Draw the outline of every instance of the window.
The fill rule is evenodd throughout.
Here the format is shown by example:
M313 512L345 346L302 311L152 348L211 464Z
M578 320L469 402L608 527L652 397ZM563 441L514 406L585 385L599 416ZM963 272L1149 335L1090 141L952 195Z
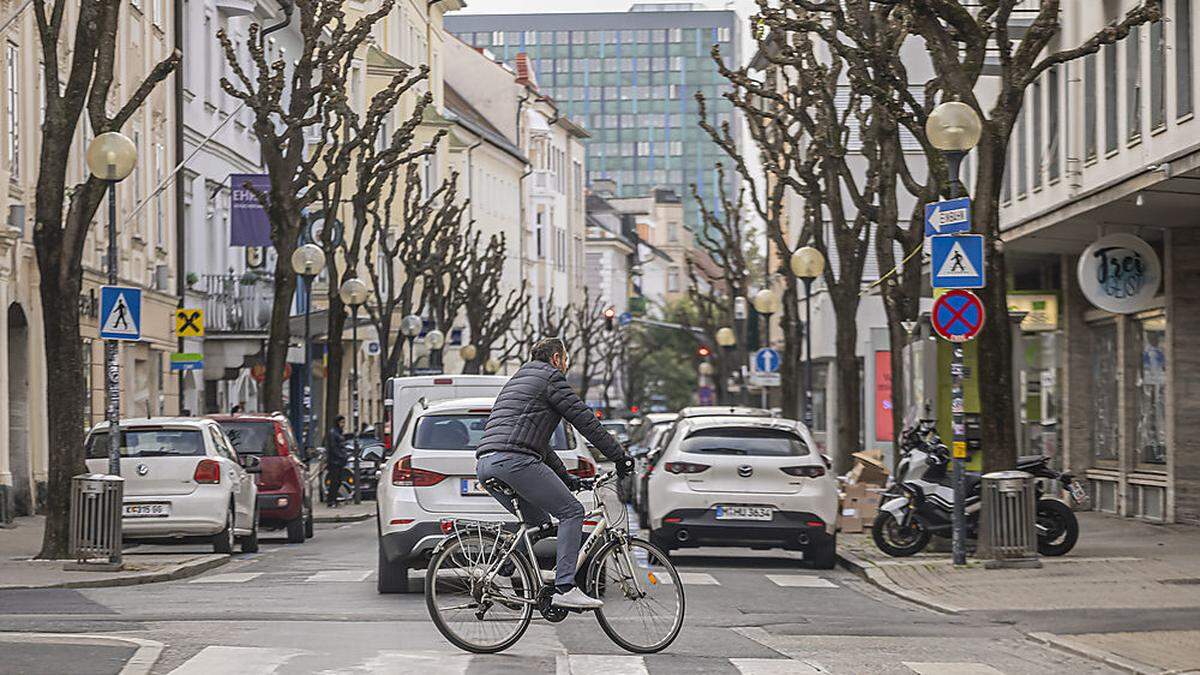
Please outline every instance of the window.
M1105 127L1105 148L1107 154L1117 150L1119 134L1118 127L1117 86L1118 70L1118 50L1115 44L1105 45L1105 82L1104 93L1106 126Z
M20 121L19 117L20 99L17 92L20 74L19 61L19 51L17 46L11 42L7 44L6 63L7 146L7 159L13 181L20 178Z
M1141 54L1140 31L1138 27L1133 27L1126 39L1126 62L1125 66L1126 84L1126 103L1127 137L1130 142L1137 140L1141 134L1141 69L1140 58Z
M1021 119L1017 124L1015 133L1017 148L1017 193L1018 197L1022 197L1026 195L1027 191L1027 173L1028 169L1027 144L1025 124L1025 120Z
M1135 337L1140 347L1140 366L1137 372L1135 402L1136 435L1137 441L1135 448L1138 463L1165 464L1167 459L1166 424L1166 365L1165 339L1166 321L1164 316L1159 315L1137 321L1134 327Z
M1176 116L1183 116L1191 113L1193 104L1192 49L1191 23L1190 19L1191 7L1191 0L1176 0L1173 21L1175 32L1175 45L1174 43L1176 74Z
M678 223L673 221L669 222L667 226L668 234L668 242L674 242L678 241Z
M1116 324L1112 322L1091 325L1091 361L1092 413L1089 417L1091 424L1091 445L1095 460L1113 460L1117 458L1119 424L1117 399L1120 379L1117 374L1118 353Z
M415 425L412 442L414 448L425 450L474 450L482 438L488 415L484 414L439 414L420 417ZM574 435L568 432L563 422L556 428L550 440L551 450L561 451L574 448ZM408 427L407 421L403 429ZM404 429L400 435L404 435Z
M1096 62L1098 58L1096 54L1088 54L1083 61L1084 74L1083 78L1084 92L1084 110L1085 128L1084 135L1085 161L1096 159L1097 152L1097 102L1096 93L1097 81Z
M799 436L792 432L781 429L771 429L752 427L722 427L699 429L688 435L680 444L679 451L690 454L740 456L805 456L809 454L809 448Z
M152 20L155 26L162 28L164 19L166 15L164 0L153 0L152 13Z
M165 190L161 190L155 198L156 240L156 246L166 249L164 197ZM156 143L154 159L155 183L155 190L162 183L165 160L165 146L161 143Z
M1040 189L1042 184L1043 160L1043 154L1046 150L1042 140L1043 82L1039 79L1033 83L1032 90L1031 104L1027 109L1027 117L1030 123L1032 135L1032 157L1033 161L1032 180L1032 186L1035 191Z
M673 267L668 270L667 287L668 292L675 293L680 291L680 273L678 268Z
M182 429L160 428L126 428L121 430L121 438L119 454L123 457L196 456L206 455L203 437L199 430L192 428ZM93 459L104 458L108 456L109 447L107 431L100 431L89 436L86 443L86 457Z
M1060 176L1060 146L1059 137L1060 115L1060 92L1059 71L1056 67L1049 70L1048 77L1047 119L1048 165L1048 176L1051 183L1056 182Z
M1150 25L1150 113L1151 129L1159 129L1165 127L1166 119L1166 85L1165 81L1166 67L1166 49L1165 26L1164 21L1160 20Z

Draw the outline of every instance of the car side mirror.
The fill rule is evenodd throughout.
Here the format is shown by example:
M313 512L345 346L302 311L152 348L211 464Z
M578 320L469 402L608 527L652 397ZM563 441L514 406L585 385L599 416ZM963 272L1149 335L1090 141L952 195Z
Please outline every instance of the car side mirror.
M832 469L832 461L829 456L825 454L821 454L822 461L825 465L826 469Z
M239 463L247 473L261 473L261 461L259 457L254 455L239 455Z

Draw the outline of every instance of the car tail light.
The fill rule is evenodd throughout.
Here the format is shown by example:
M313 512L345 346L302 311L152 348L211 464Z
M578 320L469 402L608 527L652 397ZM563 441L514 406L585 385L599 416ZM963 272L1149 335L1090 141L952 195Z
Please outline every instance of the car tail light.
M384 424L383 439L382 438L385 450L389 451L392 449L391 434L391 425L392 423L389 415Z
M405 456L394 465L392 473L392 484L396 486L426 487L435 485L443 480L446 476L435 472L411 467L411 456Z
M196 467L193 476L193 480L199 484L219 484L221 479L220 466L217 461L210 459L204 459L199 462Z
M663 520L664 523L671 524L677 524L683 521L681 517L665 517Z
M813 519L815 520L810 520L805 523L807 527L824 527L825 523L819 519Z
M590 478L596 476L596 466L585 458L580 457L578 460L578 464L577 468L568 470L568 473L580 478Z
M781 471L792 476L814 478L818 478L825 475L826 471L824 467L820 466L796 466L792 467L782 467Z
M289 454L287 441L281 424L277 422L274 425L274 436L277 454L280 456L286 456Z
M710 468L709 465L687 462L669 462L664 465L664 469L669 472L675 474L695 474L700 473Z

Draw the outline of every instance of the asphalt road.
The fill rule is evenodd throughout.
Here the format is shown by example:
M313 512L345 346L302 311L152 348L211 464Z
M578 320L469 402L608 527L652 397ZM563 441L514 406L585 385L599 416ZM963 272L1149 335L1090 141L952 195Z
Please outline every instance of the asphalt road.
M55 642L24 642L0 633L0 673L107 673L134 650L111 644L79 644L81 634L136 638L164 644L152 673L219 675L226 673L317 673L321 674L414 673L425 675L492 673L617 674L668 673L769 675L812 672L953 674L1086 673L1112 672L1095 663L1042 647L1026 638L1015 618L974 615L947 616L902 601L845 572L808 570L797 559L781 552L706 549L676 557L687 591L688 611L681 637L664 653L642 657L625 653L609 641L590 616L573 616L556 625L537 620L519 644L501 655L479 656L462 653L443 639L430 622L421 594L379 596L374 588L376 524L368 522L319 526L316 538L298 546L267 537L259 554L237 555L231 563L193 579L123 588L0 592L0 632L71 634Z

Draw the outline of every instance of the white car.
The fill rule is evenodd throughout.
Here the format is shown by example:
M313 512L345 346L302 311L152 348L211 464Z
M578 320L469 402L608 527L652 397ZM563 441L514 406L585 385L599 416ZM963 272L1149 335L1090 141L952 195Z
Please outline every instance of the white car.
M836 519L838 503L836 483L805 426L792 420L754 417L702 417L681 418L648 480L650 539L665 550L701 546L736 546L797 550L818 568L831 569L836 561Z
M122 420L120 424L120 470L124 480L122 533L125 540L166 539L210 541L216 553L232 553L236 541L244 552L258 551L257 489L253 474L258 472L258 458L248 455L241 460L219 424L210 419L157 417ZM91 473L107 473L109 446L108 422L93 427L86 440L86 466Z
M515 518L482 488L476 478L476 449L496 398L489 397L440 401L428 404L421 402L414 406L394 437L394 450L381 470L378 483L377 503L379 528L377 589L381 593L421 592L423 586L409 581L409 570L426 568L432 550L444 536L441 526L442 519L459 517L483 520L515 522ZM593 477L597 469L574 429L562 424L551 438L552 447L571 473L580 477ZM553 549L551 539L540 541L534 550L540 554ZM586 509L593 507L589 492L579 494Z

